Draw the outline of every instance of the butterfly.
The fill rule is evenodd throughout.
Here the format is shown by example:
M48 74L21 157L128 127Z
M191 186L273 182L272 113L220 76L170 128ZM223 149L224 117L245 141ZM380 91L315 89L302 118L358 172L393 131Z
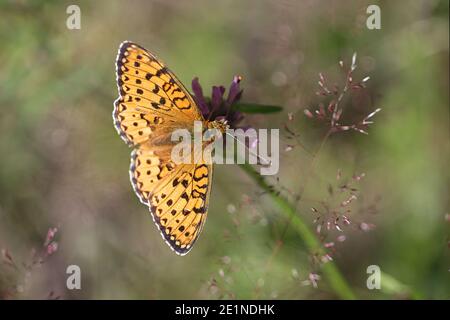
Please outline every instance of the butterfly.
M136 194L142 203L148 206L153 220L166 243L179 255L184 255L189 252L202 231L207 215L213 171L212 164L203 162L184 164L176 164L171 158L171 152L174 145L170 138L173 130L180 129L192 130L194 121L202 121L204 128L219 128L223 134L227 126L223 122L205 120L190 93L164 63L147 50L134 42L126 41L120 45L116 61L116 78L119 96L114 103L113 119L116 130L124 141L133 148L129 173L132 186Z

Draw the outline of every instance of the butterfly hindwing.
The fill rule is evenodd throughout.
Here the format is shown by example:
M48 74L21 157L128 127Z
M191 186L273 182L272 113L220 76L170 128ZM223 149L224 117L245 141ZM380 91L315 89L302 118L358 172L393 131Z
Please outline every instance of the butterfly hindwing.
M210 181L212 173L212 166L204 164L174 164L171 160L164 156L164 151L159 152L143 147L133 151L130 172L130 177L135 191L139 198L144 204L148 205L154 221L159 228L162 236L173 250L179 254L184 255L190 250L198 237L206 219L210 190Z

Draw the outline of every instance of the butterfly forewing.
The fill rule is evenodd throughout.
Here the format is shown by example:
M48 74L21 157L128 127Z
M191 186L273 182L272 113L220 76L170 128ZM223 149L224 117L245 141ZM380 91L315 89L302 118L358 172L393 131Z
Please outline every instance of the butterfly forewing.
M119 49L116 63L117 83L120 97L116 100L113 116L118 134L129 144L134 145L143 144L155 136L171 133L174 128L192 126L193 120L204 120L190 95L181 83L163 63L139 45L129 42L123 42Z

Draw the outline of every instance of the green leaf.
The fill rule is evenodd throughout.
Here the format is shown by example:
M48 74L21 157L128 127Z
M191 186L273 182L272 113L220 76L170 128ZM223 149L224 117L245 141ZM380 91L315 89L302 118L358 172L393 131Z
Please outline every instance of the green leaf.
M250 103L238 103L233 105L233 110L239 111L243 113L265 114L272 113L280 112L283 108L279 106L269 105L265 105Z

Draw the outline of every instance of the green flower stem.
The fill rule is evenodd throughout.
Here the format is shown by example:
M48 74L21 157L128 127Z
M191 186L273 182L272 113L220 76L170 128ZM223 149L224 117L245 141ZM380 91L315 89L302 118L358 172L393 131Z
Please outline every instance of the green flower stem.
M397 295L398 296L405 296L415 300L423 299L423 295L419 292L408 286L404 284L395 278L391 275L381 271L381 291L389 295L393 296Z
M266 191L273 201L279 208L281 212L287 216L291 221L292 225L296 231L303 240L311 253L321 255L325 253L324 248L316 236L302 219L300 215L297 214L295 208L290 204L286 198L276 193L258 172L249 164L243 164L239 166L265 191ZM342 299L357 299L350 287L333 261L323 264L323 272L329 284L335 293Z

